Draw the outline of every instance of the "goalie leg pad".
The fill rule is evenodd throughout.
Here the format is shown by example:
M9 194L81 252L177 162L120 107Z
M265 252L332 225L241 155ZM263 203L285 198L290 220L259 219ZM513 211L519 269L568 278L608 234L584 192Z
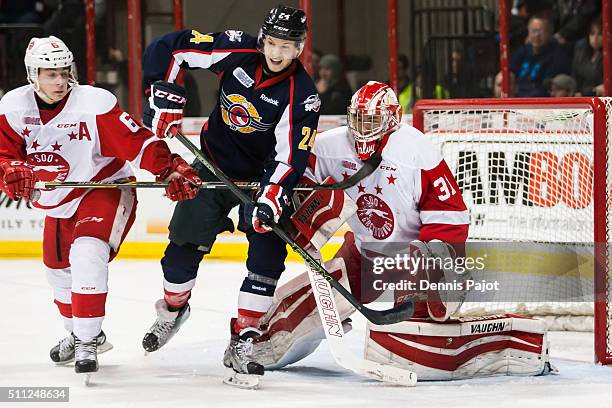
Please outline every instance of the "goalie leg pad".
M280 368L298 361L311 354L325 337L307 273L302 273L278 288L275 293L273 303L268 312L262 319L263 334L254 342L254 356L255 360L265 366L266 370ZM335 258L325 263L326 269L344 286L349 288L344 260ZM335 298L341 318L344 322L355 310L352 305L341 296L336 294ZM350 327L344 326L345 330Z
M505 375L529 376L546 374L550 372L548 344L545 326L541 320L507 314L476 318L463 318L440 323L434 322L428 319L417 319L386 326L376 326L368 322L366 340L365 355L366 359L384 364L390 364L413 371L417 374L418 380L452 380Z

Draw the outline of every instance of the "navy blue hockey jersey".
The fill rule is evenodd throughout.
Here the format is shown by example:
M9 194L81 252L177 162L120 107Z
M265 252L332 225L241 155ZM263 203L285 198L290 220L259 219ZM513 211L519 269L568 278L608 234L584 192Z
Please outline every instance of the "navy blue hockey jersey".
M195 69L202 68L208 69L217 74L220 80L219 96L216 104L201 132L201 148L230 178L280 184L287 189L291 189L303 173L315 138L319 116L320 100L312 80L298 60L277 76L267 77L263 70L264 57L256 48L257 39L243 32L231 30L209 34L202 34L195 30L186 30L160 36L148 46L143 57L145 90L150 89L150 84L158 80L174 82L181 68Z

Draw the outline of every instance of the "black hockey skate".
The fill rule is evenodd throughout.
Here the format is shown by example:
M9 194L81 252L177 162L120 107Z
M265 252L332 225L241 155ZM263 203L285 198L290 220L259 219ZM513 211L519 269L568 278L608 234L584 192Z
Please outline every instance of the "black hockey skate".
M75 349L75 338L72 333L62 340L50 350L50 359L57 365L62 365L70 363L74 361ZM112 349L113 345L109 342L108 342L105 334L102 330L96 338L97 340L97 350L98 354L101 354Z
M98 371L97 348L97 337L95 337L89 341L83 341L75 336L75 373L92 373Z
M143 348L148 352L152 352L157 350L166 344L178 331L181 325L186 321L190 314L190 307L188 303L183 306L179 311L169 311L166 303L163 299L159 299L155 305L158 317L145 335L142 342Z
M235 333L233 327L233 318L231 324L231 336L230 343L225 352L223 360L224 365L229 369L223 383L241 388L246 388L253 389L258 387L259 383L259 376L264 375L264 366L256 361L252 358L253 350L253 340L263 334L259 330L251 327L242 329L239 335Z

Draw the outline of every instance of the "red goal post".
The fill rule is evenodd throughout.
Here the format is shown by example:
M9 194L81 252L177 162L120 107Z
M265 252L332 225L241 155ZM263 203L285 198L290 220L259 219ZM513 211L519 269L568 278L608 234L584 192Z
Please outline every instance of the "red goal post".
M602 364L612 364L612 308L610 247L612 222L610 211L612 184L611 130L612 126L612 98L524 98L488 99L420 100L414 108L413 125L431 139L439 148L460 182L471 216L470 240L490 240L530 242L594 242L592 278L595 349L595 360ZM529 205L522 207L521 200L510 201L491 184L488 190L482 186L490 182L492 172L508 173L506 169L495 168L500 163L506 164L506 155L516 164L519 153L527 156L524 195ZM529 226L548 217L552 219L589 225L587 229L576 235L571 235L571 228L534 228ZM484 184L478 188L468 183L475 177ZM522 223L508 222L517 214L521 214ZM486 225L489 218L497 220L495 227ZM492 160L492 155L498 155L504 162ZM466 160L471 153L473 161Z

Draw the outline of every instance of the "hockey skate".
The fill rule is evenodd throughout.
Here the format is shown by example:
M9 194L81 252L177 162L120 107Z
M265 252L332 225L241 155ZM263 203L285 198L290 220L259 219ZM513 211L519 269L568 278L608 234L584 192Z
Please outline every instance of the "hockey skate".
M155 305L158 317L143 338L142 345L146 352L152 352L157 350L166 344L178 331L181 325L186 321L190 314L190 307L188 303L183 306L179 311L170 311L164 299L159 299Z
M64 365L74 361L75 349L75 338L72 333L57 343L50 351L50 359L57 365ZM97 342L97 353L101 354L112 349L113 345L107 340L105 333L102 331L96 336Z
M252 356L253 350L253 340L261 335L260 331L252 327L248 327L241 330L240 334L236 334L232 327L231 334L231 340L225 352L223 360L224 365L228 368L226 376L223 381L226 384L241 388L252 389L258 388L259 384L259 377L264 374L264 366L253 360Z
M78 374L85 374L85 385L89 385L91 380L91 375L98 371L97 348L97 337L95 337L89 341L83 341L74 335L75 347L75 372Z

